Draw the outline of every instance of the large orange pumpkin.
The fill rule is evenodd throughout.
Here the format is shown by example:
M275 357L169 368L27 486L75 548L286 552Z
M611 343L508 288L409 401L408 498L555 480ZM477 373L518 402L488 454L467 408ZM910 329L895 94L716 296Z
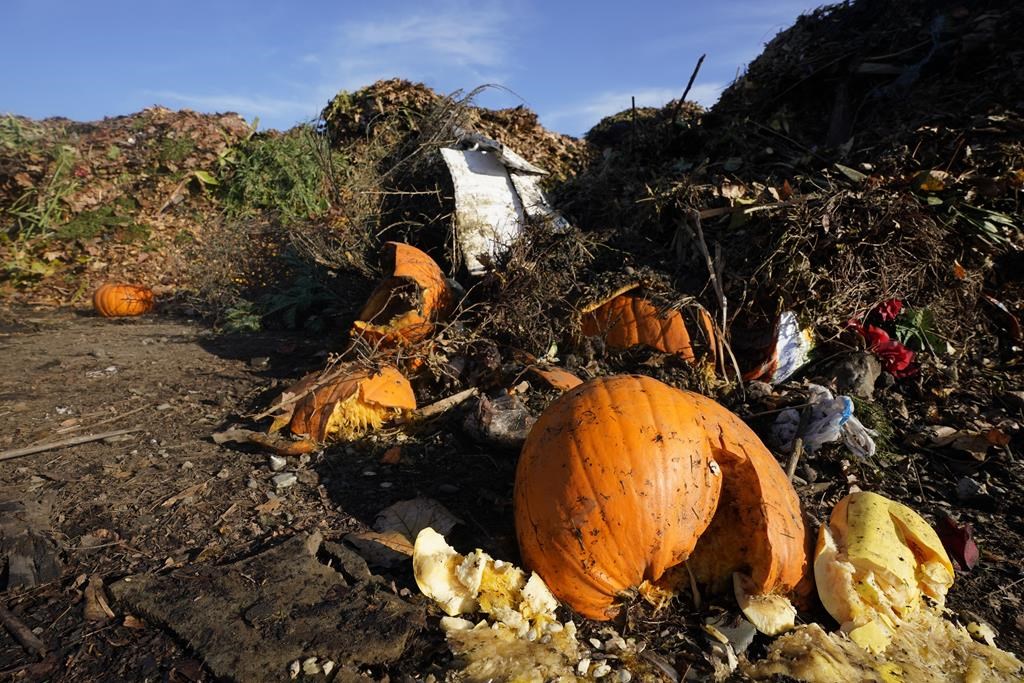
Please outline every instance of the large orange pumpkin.
M137 316L148 312L153 309L154 301L153 291L148 287L125 284L108 283L98 287L93 296L93 304L96 311L103 317Z
M385 271L390 273L371 294L354 324L354 333L372 341L394 342L422 340L432 332L434 322L444 319L450 311L452 303L452 293L441 269L430 256L418 249L403 243L387 242L383 254Z
M517 469L514 498L517 536L524 563L542 577L556 596L590 619L609 619L617 613L620 595L661 579L667 571L692 557L704 582L719 585L736 571L749 577L758 593L788 593L806 573L805 533L797 496L771 453L739 418L707 397L675 389L651 378L631 374L595 379L567 392L548 407L528 435Z

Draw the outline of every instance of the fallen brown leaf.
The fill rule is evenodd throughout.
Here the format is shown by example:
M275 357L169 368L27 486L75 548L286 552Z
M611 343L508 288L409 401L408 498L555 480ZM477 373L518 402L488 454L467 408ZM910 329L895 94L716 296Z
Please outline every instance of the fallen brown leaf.
M106 597L102 579L99 575L93 575L89 579L84 591L84 617L86 621L95 622L105 622L115 617L114 612L110 608Z

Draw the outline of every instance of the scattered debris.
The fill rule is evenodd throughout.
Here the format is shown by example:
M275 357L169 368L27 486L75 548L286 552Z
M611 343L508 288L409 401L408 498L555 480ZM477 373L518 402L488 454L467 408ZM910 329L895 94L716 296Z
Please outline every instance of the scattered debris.
M781 411L776 418L772 431L772 436L782 452L793 452L797 438L807 450L812 453L819 449L823 444L841 439L850 451L861 458L871 458L875 452L874 434L863 426L853 414L854 408L853 401L847 396L834 397L828 389L816 384L808 384L807 389L808 395L807 416L805 420L802 412L792 408Z

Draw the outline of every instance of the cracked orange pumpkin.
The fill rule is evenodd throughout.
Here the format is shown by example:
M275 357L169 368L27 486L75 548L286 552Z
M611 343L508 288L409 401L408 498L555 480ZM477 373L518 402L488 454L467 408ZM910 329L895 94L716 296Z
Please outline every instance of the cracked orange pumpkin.
M283 393L277 402L280 408L270 429L271 433L287 425L292 433L321 443L330 439L352 439L367 431L378 428L385 422L416 408L415 396L408 380L395 367L384 365L377 368L354 366L333 370L324 375L309 375Z
M120 317L141 315L152 310L154 303L153 291L148 287L125 284L108 283L98 287L93 296L93 304L96 311L103 317Z
M386 272L391 272L373 291L354 324L354 333L374 342L395 343L401 341L416 342L430 335L436 322L444 319L450 311L452 303L452 293L443 273L435 261L423 251L403 243L389 242L384 245L383 258Z
M549 406L533 427L525 443L517 469L514 498L517 537L524 563L542 577L555 595L587 618L605 620L618 613L621 596L662 580L667 571L692 558L704 583L721 584L736 572L754 593L786 594L805 576L807 568L804 527L796 494L775 459L742 420L709 398L676 389L645 376L623 375L597 378L567 392Z
M694 343L682 313L678 310L662 311L648 299L625 293L619 293L608 300L583 309L582 331L585 336L596 336L602 338L609 347L615 349L625 349L640 345L649 347L664 353L675 354L688 362L696 362ZM704 308L696 308L696 318L710 362L714 365L714 332L711 320Z

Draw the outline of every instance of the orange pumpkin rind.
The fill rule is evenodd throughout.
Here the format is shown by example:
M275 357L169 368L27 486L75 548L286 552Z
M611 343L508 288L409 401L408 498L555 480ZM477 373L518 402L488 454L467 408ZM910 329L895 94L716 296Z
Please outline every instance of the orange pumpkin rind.
M320 443L330 440L351 440L371 430L378 429L386 422L394 419L416 408L415 396L408 380L394 367L386 365L377 368L353 367L326 380L321 375L309 375L283 394L282 399L293 400L288 408L279 411L270 429L272 433L287 425L291 432Z
M373 291L353 325L353 333L370 341L383 343L416 342L430 335L435 323L446 318L452 306L452 291L437 263L423 251L403 243L389 242L384 245L383 257L386 271L391 273Z
M517 470L514 495L517 538L525 564L542 576L555 595L588 618L606 620L617 614L619 596L648 581L655 582L669 569L686 559L713 516L721 485L720 470L713 464L711 444L698 431L699 417L685 394L647 377L618 376L595 379L563 394L544 411L525 442Z
M615 349L626 349L636 346L645 346L664 353L676 355L688 362L693 363L697 361L692 337L680 310L661 311L656 305L646 298L628 293L636 287L625 288L626 293L618 293L603 302L584 307L581 323L583 336L602 338L609 347ZM708 361L713 368L715 360L713 324L705 309L697 308L697 322L706 343L706 355Z

